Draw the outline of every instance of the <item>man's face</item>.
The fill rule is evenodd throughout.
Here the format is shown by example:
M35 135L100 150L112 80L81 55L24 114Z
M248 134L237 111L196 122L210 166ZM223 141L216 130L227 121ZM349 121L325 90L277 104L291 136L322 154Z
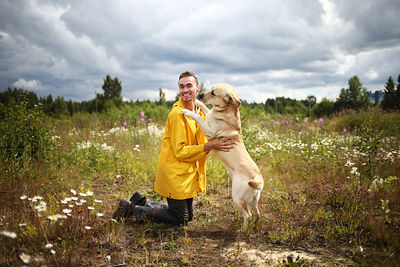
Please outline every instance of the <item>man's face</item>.
M195 101L196 97L196 94L199 92L200 88L196 83L195 77L191 76L186 76L188 77L184 77L179 80L179 90L180 96L183 100L185 102L190 102Z

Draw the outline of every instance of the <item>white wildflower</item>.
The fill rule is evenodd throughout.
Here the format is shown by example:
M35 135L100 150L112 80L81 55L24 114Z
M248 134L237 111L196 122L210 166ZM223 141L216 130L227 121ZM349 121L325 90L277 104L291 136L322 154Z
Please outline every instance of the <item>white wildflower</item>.
M68 217L66 215L56 214L56 217L59 219L65 219Z
M351 167L356 164L354 163L349 160L348 160L345 165L347 167Z
M38 212L42 212L47 210L47 203L43 201L42 201L39 203L40 204L34 207Z
M63 209L62 212L66 214L68 214L72 212L72 210L70 209Z
M106 145L108 144L103 143L101 146L103 150L109 151L113 151L115 149L111 146Z
M350 173L355 175L357 176L360 176L360 173L356 170L358 170L357 167L352 167L352 171L351 169Z
M108 255L104 258L109 262L111 262L111 257L112 256Z
M31 202L37 202L38 200L42 200L42 197L40 196L35 196L32 198L28 200L31 200Z
M58 219L59 218L55 215L49 215L47 218L52 221L57 221Z
M20 254L20 258L24 263L28 264L30 262L31 256L27 254L23 253Z
M0 232L0 234L1 234L5 236L9 237L13 239L15 239L17 236L15 232L5 231L4 231Z

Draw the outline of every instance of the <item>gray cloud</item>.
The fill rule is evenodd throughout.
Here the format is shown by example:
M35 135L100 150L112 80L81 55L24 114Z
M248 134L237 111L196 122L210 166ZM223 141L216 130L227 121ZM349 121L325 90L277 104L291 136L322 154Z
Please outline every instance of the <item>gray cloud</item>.
M104 77L108 74L118 77L122 81L124 97L155 100L158 96L158 88L163 87L170 99L175 98L178 73L188 69L195 70L206 86L221 82L231 83L236 89L240 97L249 101L264 101L269 97L281 96L304 98L309 94L334 99L351 76L357 74L366 87L371 90L382 89L386 80L391 75L397 78L400 62L392 60L400 56L400 23L396 13L400 8L398 0L368 1L361 3L354 1L309 0L305 1L208 1L194 2L181 0L167 1L49 1L4 1L0 2L0 90L23 84L41 95L63 96L68 99L81 100L93 98L96 90L100 92Z

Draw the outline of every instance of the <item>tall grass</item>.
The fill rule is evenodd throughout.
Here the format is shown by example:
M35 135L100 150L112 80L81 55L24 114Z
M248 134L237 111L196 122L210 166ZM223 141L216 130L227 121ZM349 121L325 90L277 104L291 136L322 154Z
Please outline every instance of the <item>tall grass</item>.
M156 224L129 225L111 220L111 215L120 197L129 197L136 189L155 200L164 200L153 191L164 120L160 118L153 119L145 110L128 108L124 110L112 110L105 114L77 114L57 120L40 121L47 133L51 133L49 140L57 140L57 147L52 157L39 157L25 166L23 180L17 179L12 172L7 172L10 163L2 160L1 167L0 230L0 265L21 265L25 263L54 266L79 265L195 265L200 263L200 253L211 245L206 242L226 243L228 238L235 238L256 244L275 244L308 248L317 247L346 248L345 256L360 264L394 264L400 260L399 206L400 198L400 143L397 126L398 114L389 114L372 111L309 121L290 117L265 115L257 117L243 114L243 138L248 151L261 168L265 181L265 185L260 204L262 218L257 224L251 223L247 233L237 235L242 223L240 217L234 210L230 197L230 179L220 161L212 155L207 159L208 194L196 199L196 215L190 226L182 231ZM46 151L51 144L41 143L40 148ZM389 131L385 125L392 125Z
M390 113L382 111L380 108L371 108L371 109L364 111L357 112L351 111L344 112L338 115L331 120L331 125L332 129L339 132L345 129L349 131L354 131L358 130L362 128L367 128L372 129L378 132L382 132L386 136L400 136L400 113L396 112Z
M251 155L267 166L273 166L268 171L266 177L268 184L270 211L282 218L268 230L272 241L298 243L303 239L307 240L316 235L329 244L341 244L349 242L355 246L353 251L355 259L361 262L370 262L380 261L397 262L400 245L400 233L396 230L399 224L400 180L400 142L398 133L399 123L388 129L385 125L392 125L400 118L399 114L386 114L373 110L368 112L349 114L326 121L322 119L311 122L303 121L293 118L284 118L264 121L264 127L249 127L245 133L247 146ZM372 248L373 257L362 252L365 247ZM306 223L312 225L312 229L305 227Z
M0 105L0 131L1 135L0 144L0 161L2 161L1 169L15 180L24 175L24 171L30 168L38 161L46 161L51 159L56 150L57 138L54 134L51 126L44 123L44 115L40 105L36 105L30 107L25 94L19 102L13 102L7 106Z

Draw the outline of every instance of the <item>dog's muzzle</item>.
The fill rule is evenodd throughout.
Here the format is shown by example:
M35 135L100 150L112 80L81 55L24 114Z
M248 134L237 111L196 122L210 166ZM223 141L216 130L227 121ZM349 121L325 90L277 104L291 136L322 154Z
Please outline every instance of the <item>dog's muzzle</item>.
M199 95L199 99L203 99L204 95L204 93L200 93Z

